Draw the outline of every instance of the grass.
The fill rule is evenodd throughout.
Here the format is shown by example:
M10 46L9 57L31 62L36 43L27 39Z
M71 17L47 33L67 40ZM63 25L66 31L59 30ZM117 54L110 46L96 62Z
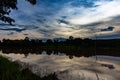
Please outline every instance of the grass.
M21 70L21 66L18 64L14 62L12 62L5 58L1 56L0 57L0 80L60 80L56 77L58 76L54 73L54 74L47 75L49 76L42 77L42 78L34 74L29 70L27 69Z

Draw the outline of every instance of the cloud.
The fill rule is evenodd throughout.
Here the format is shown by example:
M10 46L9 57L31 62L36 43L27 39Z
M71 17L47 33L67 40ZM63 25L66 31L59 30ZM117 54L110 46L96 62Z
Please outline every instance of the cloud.
M109 34L105 35L107 34L102 34L96 35L97 37L97 39L120 39L120 32L116 32L116 33ZM94 36L93 38L95 38Z
M7 26L11 26L12 25L6 24L1 23L0 26L1 27ZM12 26L14 26L13 24Z
M113 31L114 27L110 26L104 29L101 29L101 31Z
M19 34L23 36L23 37L26 36L38 38L46 38L65 37L71 36L78 37L91 37L95 35L96 34L100 34L106 36L110 34L117 34L120 30L120 6L120 0L58 0L60 1L54 0L38 0L38 2L35 6L31 5L24 0L18 0L19 2L18 7L20 8L16 11L14 11L10 14L11 18L12 16L16 21L14 26L6 25L4 24L0 25L1 32L5 32L4 36L5 35L8 34L13 31L17 32L16 36L17 35ZM114 31L112 27L111 29L109 26L114 26ZM11 34L10 38L12 35L15 36L15 32L14 34ZM106 26L108 26L109 27L107 29ZM114 35L114 37L116 36L117 38L117 35ZM4 34L0 34L1 36ZM106 31L109 30L111 31Z
M0 28L0 30L8 31L12 31L21 32L25 30L27 29L22 28L24 29L15 28L11 28L3 29L5 28Z
M105 21L109 20L111 16L112 17L120 14L120 9L119 11L120 5L119 6L120 1L119 0L107 1L109 0L104 1L106 0L102 0L100 1L94 2L94 6L92 7L87 8L85 7L77 6L77 7L70 4L64 6L62 10L61 10L59 14L62 16L62 15L69 16L69 21L74 24L81 24L79 25L85 24L89 24L94 22ZM115 6L117 7L112 7Z
M63 20L65 19L59 19L56 21L60 24L63 23L68 25L69 23L70 22Z
M105 23L101 21L99 22L94 22L89 24L81 25L79 26L84 27L91 27L98 26L102 24L103 24Z
M15 32L10 32L6 35L13 35L14 33Z

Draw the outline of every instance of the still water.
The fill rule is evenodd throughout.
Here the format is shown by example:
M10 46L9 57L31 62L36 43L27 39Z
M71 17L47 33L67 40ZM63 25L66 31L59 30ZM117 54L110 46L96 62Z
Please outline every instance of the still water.
M31 70L34 73L39 76L44 76L55 72L60 80L120 80L120 57L101 56L97 56L97 60L96 61L96 56L86 57L80 56L82 57L78 57L71 55L73 56L69 56L64 53L57 52L59 53L55 54L53 53L55 52L50 52L52 53L48 55L46 52L47 51L42 51L42 53L41 54L31 53L26 54L16 53L18 54L12 53L8 54L0 52L0 56L1 55L8 58L9 60L14 61L20 64L23 68L27 68Z

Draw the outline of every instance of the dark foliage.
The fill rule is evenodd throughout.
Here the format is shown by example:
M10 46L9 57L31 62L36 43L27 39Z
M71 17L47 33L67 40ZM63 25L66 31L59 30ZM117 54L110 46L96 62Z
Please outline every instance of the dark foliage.
M9 16L9 15L12 9L13 10L17 10L17 0L0 0L0 20L4 22L6 22L12 25L13 21L14 22L16 21L10 17ZM36 0L25 0L27 1L34 5L35 3L36 5Z
M29 69L25 69L21 70L21 66L14 62L11 62L5 58L4 59L1 55L0 58L0 80L60 80L56 77L58 76L54 73L52 74L47 75L49 76L42 77L42 78L32 73Z
M28 53L35 53L40 54L43 52L41 51L46 51L49 56L54 50L54 54L58 54L59 52L64 53L72 58L72 56L80 57L81 56L87 56L85 57L96 55L103 55L116 56L120 56L120 39L103 40L94 40L86 38L87 39L76 38L70 37L72 38L67 39L64 41L53 40L49 39L45 42L42 42L42 40L36 39L32 39L32 40L27 37L24 39L18 40L14 40L4 39L1 41L0 42L0 49L1 49L3 53L22 53L26 54L26 57Z

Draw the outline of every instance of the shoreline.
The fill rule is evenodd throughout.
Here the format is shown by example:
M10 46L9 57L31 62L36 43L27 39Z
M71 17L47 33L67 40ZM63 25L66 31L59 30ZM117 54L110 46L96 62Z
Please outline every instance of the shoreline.
M56 76L56 74L49 74L48 76L40 77L31 72L28 68L24 69L21 68L23 67L19 64L15 62L13 62L4 57L0 55L0 80L49 80L50 77L52 80L58 80Z

